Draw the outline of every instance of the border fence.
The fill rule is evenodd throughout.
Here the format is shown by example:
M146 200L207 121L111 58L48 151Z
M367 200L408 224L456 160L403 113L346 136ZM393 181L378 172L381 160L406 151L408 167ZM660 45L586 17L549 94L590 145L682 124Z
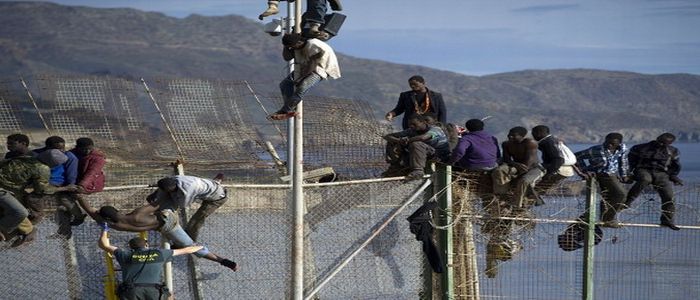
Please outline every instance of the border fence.
M567 252L559 249L556 237L586 209L587 195L582 181L565 181L543 198L547 205L534 207L527 216L494 215L478 197L479 180L454 173L451 179L439 168L428 191L420 181L404 183L398 179L375 179L385 166L382 136L392 128L374 120L366 102L309 96L305 101L304 170L332 167L338 178L335 182L310 184L305 188L305 287L308 292L322 284L315 297L322 299L579 299L589 296L598 299L687 299L700 297L700 240L696 237L700 215L700 185L690 183L676 191L677 223L686 226L677 233L657 226L661 203L651 189L618 216L626 227L603 230L602 240L587 254L594 280L586 282L587 261L583 249ZM27 134L37 148L48 135L60 135L70 143L83 135L91 138L108 154L106 191L87 197L93 206L110 205L127 211L140 205L153 189L146 186L173 172L169 164L179 159L188 175L212 178L217 172L226 174L230 200L207 220L198 239L213 252L236 261L241 269L235 273L208 260L179 257L174 260L174 293L178 299L285 299L291 294L291 187L279 178L287 174L271 152L268 143L284 157L287 141L280 124L267 121L264 117L281 103L274 83L255 83L185 78L140 80L100 77L42 75L23 79L0 80L0 133L7 135L19 132ZM92 221L73 228L72 238L58 237L55 219L49 216L40 224L36 242L16 249L0 242L0 298L45 299L104 299L106 270L103 252L96 245L99 229ZM421 244L410 230L406 218L425 201L440 201L441 207L433 212L433 223L447 272L434 274L426 264ZM112 231L111 238L114 245L123 246L133 234ZM160 234L150 232L151 245L160 241ZM508 230L495 233L490 228L506 225ZM592 296L585 290L584 285L592 286Z

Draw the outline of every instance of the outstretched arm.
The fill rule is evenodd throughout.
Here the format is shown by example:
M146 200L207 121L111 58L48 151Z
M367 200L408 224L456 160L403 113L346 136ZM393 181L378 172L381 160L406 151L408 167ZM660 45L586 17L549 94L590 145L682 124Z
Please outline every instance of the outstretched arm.
M190 246L188 247L174 250L173 252L173 256L183 255L186 254L190 254L198 251L202 249L204 247L202 246Z
M96 209L90 206L90 205L84 197L78 194L75 194L75 198L77 199L78 203L83 210L92 218L96 221L98 222L102 222L104 221Z
M111 245L108 236L107 229L103 229L100 238L98 242L98 246L105 251L111 254L113 254L118 248L114 246Z

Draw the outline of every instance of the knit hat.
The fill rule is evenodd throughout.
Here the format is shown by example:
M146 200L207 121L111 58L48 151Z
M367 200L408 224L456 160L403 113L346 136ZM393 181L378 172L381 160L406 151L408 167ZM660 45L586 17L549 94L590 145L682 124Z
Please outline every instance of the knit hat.
M57 149L50 149L42 152L37 155L37 159L44 164L52 168L67 162L68 158L64 153Z

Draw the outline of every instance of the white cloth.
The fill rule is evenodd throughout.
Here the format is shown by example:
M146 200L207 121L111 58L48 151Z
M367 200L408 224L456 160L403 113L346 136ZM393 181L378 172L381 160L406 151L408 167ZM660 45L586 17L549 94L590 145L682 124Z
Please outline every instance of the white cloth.
M302 76L306 75L311 71L313 71L324 79L328 77L335 79L340 78L341 76L340 70L337 58L332 48L324 42L317 39L309 39L304 47L298 50L295 50L295 62L297 66L294 71L294 76L295 80L299 80ZM317 55L321 53L319 58L311 60L310 58L315 55Z
M212 180L193 176L181 175L172 176L177 182L178 189L170 195L170 199L172 208L187 207L189 206L198 198L204 201L215 201L225 197L226 195L225 190L217 183ZM160 190L157 195L158 200L167 200L168 195ZM168 204L163 208L171 208Z

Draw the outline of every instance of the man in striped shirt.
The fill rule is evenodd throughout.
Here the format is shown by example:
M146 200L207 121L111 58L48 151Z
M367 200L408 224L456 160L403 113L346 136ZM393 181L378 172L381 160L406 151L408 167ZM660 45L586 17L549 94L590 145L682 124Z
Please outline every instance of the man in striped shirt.
M630 179L629 176L629 165L627 156L628 152L627 147L623 142L622 134L615 132L606 135L604 143L575 153L577 160L576 169L580 176L586 179L594 178L599 185L602 197L600 218L604 227L619 228L621 226L616 219L616 214L623 206L627 192L621 183L628 183Z

